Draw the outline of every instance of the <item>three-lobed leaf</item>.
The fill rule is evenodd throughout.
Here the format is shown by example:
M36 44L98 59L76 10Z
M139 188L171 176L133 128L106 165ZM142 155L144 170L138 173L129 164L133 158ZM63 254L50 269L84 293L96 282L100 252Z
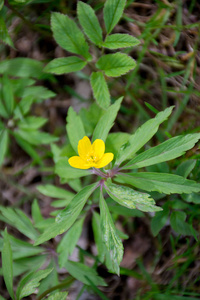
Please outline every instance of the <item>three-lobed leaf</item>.
M155 118L149 120L145 123L139 128L136 131L133 135L131 135L129 140L120 150L117 157L116 164L120 165L123 161L134 155L138 150L146 144L157 131L160 124L166 120L171 113L173 108L173 106L172 106L157 114Z
M121 53L115 53L113 54L108 54L101 57L99 59L96 64L96 67L104 72L105 74L106 75L110 77L118 77L126 73L135 68L136 64L135 60L133 59L129 56L125 54Z
M85 39L83 34L74 21L71 19L66 15L60 13L54 12L53 11L51 18L51 26L55 40L61 47L70 52L81 55L86 59L90 59L92 57L91 56L88 51L89 47Z
M166 141L161 144L150 149L140 154L127 163L126 165L121 168L125 169L129 169L145 167L151 165L155 164L174 159L175 158L183 155L187 150L191 149L200 138L200 133L195 133L197 134L190 134L183 136L177 136Z
M123 13L124 8L126 3L126 0L107 0L105 3L103 12L104 14L104 20L107 32L109 34L118 22L121 17Z
M136 38L128 34L122 34L118 33L116 34L108 35L102 45L104 47L109 49L113 49L124 48L136 46L140 44L140 41Z
M192 180L188 180L180 176L172 174L158 173L150 172L142 173L144 172L141 172L137 173L129 173L117 175L117 179L124 183L129 184L138 188L144 190L151 192L152 191L156 191L160 193L170 194L173 193L186 193L199 192L200 190L200 184Z
M91 6L81 1L78 1L77 9L78 17L80 23L84 31L88 37L93 43L97 45L101 45L102 43L102 30L100 26L99 22L96 16L94 11Z
M54 59L49 63L48 63L44 69L45 72L56 74L58 75L63 74L67 74L67 73L79 71L83 69L87 63L87 62L76 56L69 56L71 57L62 58L58 58Z
M121 205L122 205L130 209L134 209L136 208L142 211L147 212L151 212L158 211L162 210L162 208L155 206L155 201L151 198L149 194L139 192L132 189L128 187L115 184L108 181L105 185L107 193L108 193L110 197Z
M110 95L106 81L102 72L94 72L91 74L90 81L94 96L99 106L105 109L106 109L109 107L110 103Z

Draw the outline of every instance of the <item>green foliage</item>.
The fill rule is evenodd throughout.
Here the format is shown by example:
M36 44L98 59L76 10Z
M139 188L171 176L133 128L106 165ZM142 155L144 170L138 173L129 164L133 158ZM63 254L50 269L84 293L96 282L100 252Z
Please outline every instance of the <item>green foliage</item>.
M140 43L139 40L132 36L127 34L111 34L113 35L108 35L105 40L103 44L103 47L110 49L113 49L124 48L137 46Z
M109 34L118 22L122 15L126 2L126 0L108 0L105 2L104 11L104 19L107 32Z
M86 64L87 63L78 57L74 56L69 56L71 57L63 58L58 58L51 61L44 69L45 72L52 73L60 75L61 74L66 74L72 72L80 71L81 70L85 67Z
M6 27L6 25L4 20L0 15L0 29L1 27L0 34L0 40L4 43L12 47L14 47L13 43ZM0 6L0 10L2 9L3 5L3 1L1 1Z
M103 74L101 73L103 72L93 72L91 75L90 82L91 80L91 86L93 91L94 97L96 100L99 106L105 109L106 109L109 107L110 103L110 96L107 84Z

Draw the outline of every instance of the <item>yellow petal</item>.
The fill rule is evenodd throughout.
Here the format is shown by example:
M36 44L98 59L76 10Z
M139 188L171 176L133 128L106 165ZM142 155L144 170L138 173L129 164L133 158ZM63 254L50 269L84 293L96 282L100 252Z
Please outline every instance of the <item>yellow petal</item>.
M107 165L113 160L114 156L114 154L112 153L105 153L101 159L96 163L95 168L101 168Z
M97 158L95 159L96 161L100 160L103 156L105 151L105 145L104 141L100 139L96 139L93 143L92 146L92 150L94 151L93 155Z
M68 163L69 161L70 166L75 167L73 168L84 169L89 169L91 166L84 161L81 157L77 156L72 156L74 157L69 158Z
M86 156L91 150L92 146L90 140L87 136L85 136L79 141L78 146L78 153L80 157L84 160L86 160Z

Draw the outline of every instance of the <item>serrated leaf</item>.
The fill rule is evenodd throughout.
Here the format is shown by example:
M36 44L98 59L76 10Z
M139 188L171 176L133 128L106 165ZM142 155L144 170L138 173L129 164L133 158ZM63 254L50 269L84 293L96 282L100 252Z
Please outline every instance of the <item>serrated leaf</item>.
M163 143L148 150L140 154L130 161L124 167L123 165L123 169L131 169L144 167L155 164L174 159L175 158L183 155L187 150L191 149L200 138L200 133L195 133L197 134L190 134L183 136L177 136L168 140Z
M4 129L0 131L0 166L2 165L7 151L8 145L8 140L9 138L7 129Z
M54 223L48 227L40 237L36 240L35 245L38 245L58 235L63 233L69 229L73 224L76 220L83 208L85 204L89 197L96 188L98 183L94 183L94 184L87 186L84 188L73 198L68 207L63 210L58 214Z
M196 232L195 231L192 227L193 226L185 222L187 214L181 211L173 211L170 217L170 223L174 231L180 234L185 235L191 235L195 237L196 236Z
M2 17L0 17L0 40L4 43L14 48L14 45L11 39L9 34L5 23ZM0 7L0 11L1 9L3 5L1 4L0 3L1 8Z
M55 166L55 173L59 176L64 179L72 179L81 177L86 176L91 174L91 171L89 170L83 170L74 168L69 165L68 160L67 158L62 158L60 159L59 159Z
M79 71L83 69L87 63L87 62L76 56L69 56L71 57L63 58L58 58L54 59L49 63L48 63L44 69L45 72L49 73L58 74L56 75L71 73L69 72L74 72Z
M99 106L105 109L106 109L109 107L110 103L110 95L106 81L102 72L93 72L90 78L90 80L93 92L94 97L96 100Z
M165 225L168 219L169 213L169 209L163 209L163 211L156 213L154 217L152 218L151 223L151 230L153 234L153 236L157 236L160 231Z
M122 205L129 208L130 209L135 209L135 208L145 212L151 212L158 211L162 210L162 208L155 206L155 202L152 198L151 199L149 194L139 192L132 189L128 187L114 184L115 183L106 182L105 184L106 190L110 197L121 205Z
M26 58L16 58L14 59L4 60L0 62L0 74L5 74L16 77L26 77L41 78L42 76L43 63L34 59Z
M60 242L57 248L57 252L59 255L58 259L60 268L64 267L68 259L68 256L72 254L77 243L80 237L82 231L84 218L81 218L81 219L74 223L73 225L64 236Z
M85 130L81 119L79 115L77 115L77 114L71 106L68 111L67 120L66 118L67 122L66 128L68 136L70 143L77 154L78 143L86 134L85 135Z
M103 12L104 14L104 20L107 32L109 34L118 22L121 17L123 13L124 8L126 3L126 0L107 0L105 3Z
M83 34L74 21L71 19L66 15L60 13L54 12L53 12L51 16L51 26L55 40L61 47L70 52L75 53L81 55L87 59L90 59L91 56L88 51L89 48L87 43L86 42Z
M97 45L101 45L102 41L102 30L100 26L99 22L96 16L94 11L91 6L81 1L78 1L77 9L78 17L80 23L84 31L88 37L93 43Z
M105 113L100 119L97 124L94 130L93 136L92 140L101 139L105 142L105 141L110 130L114 124L114 121L120 108L121 103L123 99L123 97L122 97L117 100L116 100L114 104L109 107Z
M111 216L109 210L105 201L101 192L100 197L100 221L102 233L102 238L108 251L109 252L112 264L112 268L119 276L119 266L123 256L123 246L121 240L118 236Z
M107 76L112 77L118 77L126 73L135 68L136 64L135 60L133 59L129 56L125 54L121 53L116 53L112 54L108 54L100 57L96 64L96 67L101 70L104 71Z
M7 229L5 229L4 234L4 238L2 254L2 267L4 279L7 289L12 299L15 299L13 288L13 264L12 255L12 251L10 243L9 238L7 231Z
M172 174L158 173L149 172L143 173L144 172L140 172L138 173L129 173L121 175L117 175L117 179L118 179L124 183L126 183L134 186L140 189L148 191L156 191L160 193L170 194L173 193L179 193L177 194L186 193L199 192L200 190L200 184L192 180L188 180L180 176Z
M30 295L34 293L36 289L40 284L40 281L49 275L52 271L52 269L48 269L44 270L40 270L36 272L32 272L24 277L20 282L18 286L17 293L17 299L19 300Z
M157 131L160 124L166 120L171 113L173 108L173 106L172 106L157 114L155 118L149 120L136 130L136 132L132 135L131 135L129 140L120 150L117 157L116 164L120 165L122 162L131 156L134 156L135 153L148 142L151 138Z
M102 46L109 49L113 49L124 48L136 46L140 44L140 41L136 38L128 34L124 34L116 33L118 34L113 34L106 37L105 41L103 42Z
M82 282L87 285L90 285L90 283L87 278L89 278L95 285L96 286L107 286L107 285L103 279L103 278L100 277L94 269L82 263L71 261L70 260L65 263L65 267L70 274L78 280Z

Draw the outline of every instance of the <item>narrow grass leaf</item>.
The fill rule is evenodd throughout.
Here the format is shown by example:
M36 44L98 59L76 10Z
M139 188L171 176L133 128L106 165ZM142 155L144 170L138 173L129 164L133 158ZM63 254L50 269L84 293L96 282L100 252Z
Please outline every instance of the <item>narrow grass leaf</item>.
M117 175L117 179L124 183L129 184L138 188L144 190L151 192L152 191L156 191L160 193L170 194L173 193L186 193L199 192L200 190L200 184L195 182L196 181L188 180L180 176L172 174L158 173L150 172L142 173L144 172L140 172L138 173L130 173Z
M94 184L87 186L84 188L73 198L68 207L67 207L58 214L53 224L48 227L44 232L36 241L35 245L38 245L58 235L63 233L69 229L74 223L78 217L84 206L89 197L96 188L98 183L94 183Z
M81 1L78 1L77 9L78 17L80 23L85 33L92 42L97 45L97 46L102 44L102 30L100 26L99 22L96 16L94 11L91 6Z
M116 100L114 104L109 107L105 113L100 119L97 124L94 130L93 137L93 141L97 139L101 139L105 142L106 139L110 130L114 124L114 121L120 108L121 103L123 99L123 97L122 97L117 100Z
M112 270L119 275L119 266L123 256L123 245L120 238L119 237L116 232L116 230L111 216L107 205L103 197L102 192L100 195L100 221L102 233L102 238L108 251L110 255L112 266Z
M70 52L75 53L81 55L87 59L90 59L91 56L88 51L89 47L85 40L84 36L80 29L78 27L75 22L66 15L60 13L54 12L53 12L51 16L51 26L55 40L61 47Z
M15 299L13 288L13 264L12 255L12 251L10 243L9 238L7 231L7 229L5 229L4 234L3 246L2 255L2 267L4 280L8 291L12 299Z
M105 74L110 77L118 77L124 74L125 74L136 67L136 63L134 59L127 55L122 53L116 53L112 54L108 54L101 57L99 59L96 64L96 67L101 70L104 71Z
M90 78L90 80L94 96L94 97L96 100L98 105L103 108L106 109L109 107L110 103L110 95L106 81L102 72L93 72Z
M116 164L120 165L123 161L132 156L142 147L146 144L157 131L159 127L159 125L167 119L171 113L173 108L173 106L172 106L157 114L155 118L149 120L145 123L139 128L136 131L133 135L131 135L129 140L119 151L117 159Z
M140 44L140 41L136 38L128 34L124 34L116 33L118 34L113 34L106 37L105 41L103 42L102 46L109 49L114 49L123 48L132 47L136 46Z
M162 208L155 206L155 201L151 198L149 194L139 192L132 189L128 187L115 184L111 182L107 181L105 185L106 185L106 190L110 197L121 205L126 207L130 209L137 209L146 212L151 212L158 211L162 210Z
M186 151L194 147L195 143L200 139L200 133L195 133L197 134L190 134L183 136L177 136L168 140L163 143L148 150L140 154L130 161L124 167L123 165L123 169L129 169L145 167L151 165L155 164L174 159L185 154Z
M107 0L105 3L103 12L104 14L104 20L107 32L109 34L118 22L121 17L123 13L124 8L126 3L126 0Z
M4 129L0 131L0 166L2 165L7 151L8 146L8 142L9 138L7 129Z
M67 120L66 118L67 122L66 128L70 143L77 154L78 143L86 134L85 135L85 130L81 119L79 115L77 115L77 114L71 106L68 111Z
M83 69L87 63L87 62L76 56L69 56L71 57L63 58L58 58L54 59L49 63L48 63L44 69L45 72L49 73L58 74L56 75L71 73L69 72L74 72L79 71Z

